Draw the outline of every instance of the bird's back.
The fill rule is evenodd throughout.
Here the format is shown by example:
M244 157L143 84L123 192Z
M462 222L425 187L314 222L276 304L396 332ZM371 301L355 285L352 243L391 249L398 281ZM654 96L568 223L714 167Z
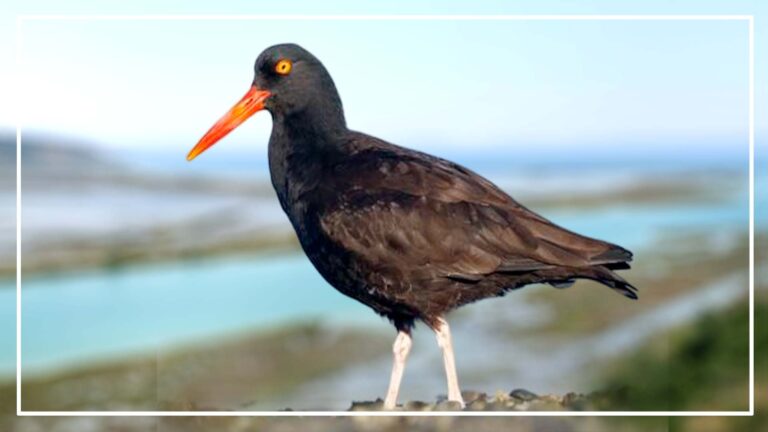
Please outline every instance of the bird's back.
M347 294L366 302L390 302L404 307L408 313L415 311L424 318L488 296L495 296L530 283L544 282L559 286L570 283L576 278L595 279L630 297L635 297L634 288L614 273L615 269L626 268L633 255L621 247L577 234L556 225L520 204L489 181L464 167L443 159L394 145L360 133L351 132L339 142L340 153L323 161L322 178L304 197L307 218L302 225L311 227L303 243L310 258L329 282Z

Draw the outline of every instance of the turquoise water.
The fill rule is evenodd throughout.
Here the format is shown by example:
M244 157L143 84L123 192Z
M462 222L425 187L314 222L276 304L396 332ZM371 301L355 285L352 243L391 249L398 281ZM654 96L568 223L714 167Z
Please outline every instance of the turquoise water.
M299 320L345 321L375 325L382 320L364 307L336 292L323 281L303 255L289 254L273 256L242 256L158 265L133 266L111 271L92 271L26 278L23 287L22 353L25 370L41 371L64 366L88 359L119 356L127 353L151 351L160 346L176 345L197 339L257 328L265 328ZM546 212L548 217L567 228L624 245L638 251L662 230L675 230L708 228L727 233L745 229L748 218L746 190L729 201L703 205L619 206L592 211ZM0 285L0 328L5 329L0 336L0 373L11 373L15 367L15 334L5 330L15 328L15 292L12 281ZM757 205L763 209L766 202L763 198Z
M74 361L87 355L98 355L147 349L199 337L242 329L271 326L304 318L357 319L354 315L364 311L353 301L329 289L303 256L296 254L267 257L240 257L163 265L133 267L111 272L89 272L56 277L30 278L24 281L22 297L22 333L24 366L30 368L47 367Z

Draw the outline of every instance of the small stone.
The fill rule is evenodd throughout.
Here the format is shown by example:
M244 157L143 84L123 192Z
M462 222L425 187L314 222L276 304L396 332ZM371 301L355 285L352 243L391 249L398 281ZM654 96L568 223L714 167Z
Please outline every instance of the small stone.
M546 399L538 399L540 400L535 400L528 403L529 405L526 410L529 411L563 411L563 406L558 402L552 400Z
M475 391L462 391L461 394L463 399L466 404L469 404L479 399L481 399L485 400L488 396L484 393Z
M562 398L558 396L549 394L547 395L540 395L538 396L536 401L540 402L547 403L561 404L562 400Z
M564 407L574 410L586 410L588 403L586 396L582 394L578 394L573 392L570 392L563 396L561 403Z
M457 401L447 400L438 403L435 407L435 411L462 411L461 403Z
M501 391L497 391L494 396L491 400L494 401L506 402L506 401L510 400L510 396L505 392Z
M353 402L350 411L380 411L384 410L384 402L380 398L375 401L357 401Z
M509 393L509 396L516 399L524 401L531 401L537 399L538 397L537 395L527 390L523 389L515 389Z
M507 401L494 400L486 405L486 411L506 411L510 410L510 406Z
M403 407L404 411L431 411L431 405L425 402L421 401L407 401Z
M479 398L467 404L467 409L473 411L483 411L487 410L488 404L484 398Z

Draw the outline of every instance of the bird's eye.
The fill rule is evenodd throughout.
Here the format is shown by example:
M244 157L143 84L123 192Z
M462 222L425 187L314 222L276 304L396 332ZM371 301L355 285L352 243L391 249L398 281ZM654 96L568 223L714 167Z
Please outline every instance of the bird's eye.
M290 60L286 59L281 59L276 63L275 68L275 72L281 75L288 75L291 71L292 67L292 63Z

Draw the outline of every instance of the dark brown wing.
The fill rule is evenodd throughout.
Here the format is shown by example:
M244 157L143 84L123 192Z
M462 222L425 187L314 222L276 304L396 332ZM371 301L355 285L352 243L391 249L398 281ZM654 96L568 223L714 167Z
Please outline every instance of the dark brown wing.
M631 259L631 254L620 247L573 233L560 227L522 206L490 182L465 168L444 160L409 150L396 147L362 150L335 168L337 200L322 215L321 226L327 236L351 252L359 254L375 267L410 268L412 277L419 279L442 277L471 281L495 272L523 272L556 267L585 267L599 264L622 263Z

